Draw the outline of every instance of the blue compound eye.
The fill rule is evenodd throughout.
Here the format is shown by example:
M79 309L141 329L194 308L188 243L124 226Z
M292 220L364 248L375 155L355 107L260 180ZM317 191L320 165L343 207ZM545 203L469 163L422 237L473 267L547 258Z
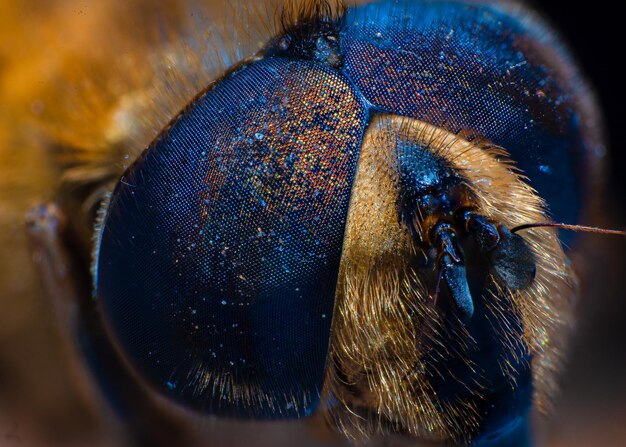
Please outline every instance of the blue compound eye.
M160 390L188 405L219 414L270 417L304 415L316 406L322 386L345 221L366 112L355 92L343 75L309 62L267 58L244 67L199 98L128 171L112 196L101 237L98 270L98 294L114 334L136 369Z
M587 92L564 48L543 24L516 9L487 2L460 1L381 0L347 8L334 8L319 0L304 5L254 59L238 65L194 99L128 169L113 192L100 228L95 266L95 290L111 337L132 368L159 392L202 413L249 418L305 417L317 409L350 436L368 436L391 431L436 441L465 442L523 435L531 406L547 406L567 330L576 281L555 231L515 233L520 225L552 219L575 223L585 206L586 174L596 144Z

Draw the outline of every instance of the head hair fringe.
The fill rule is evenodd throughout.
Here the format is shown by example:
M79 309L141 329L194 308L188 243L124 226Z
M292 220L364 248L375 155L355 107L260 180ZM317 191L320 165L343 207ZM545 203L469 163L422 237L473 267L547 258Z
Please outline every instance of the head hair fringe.
M313 0L309 1L297 0L286 0L278 17L279 21L279 28L283 34L292 34L299 29L319 26L319 24L330 23L337 21L344 15L347 9L347 3L343 0Z

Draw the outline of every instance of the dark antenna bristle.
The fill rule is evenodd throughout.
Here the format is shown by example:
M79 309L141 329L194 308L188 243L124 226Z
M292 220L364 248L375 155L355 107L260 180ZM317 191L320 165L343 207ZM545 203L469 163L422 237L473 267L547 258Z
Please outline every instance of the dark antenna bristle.
M573 225L561 223L549 222L542 222L538 223L534 223L521 225L516 227L511 230L512 233L534 228L551 228L564 229L568 230L586 232L603 234L612 235L617 235L626 236L626 231L618 230L613 230L577 225Z

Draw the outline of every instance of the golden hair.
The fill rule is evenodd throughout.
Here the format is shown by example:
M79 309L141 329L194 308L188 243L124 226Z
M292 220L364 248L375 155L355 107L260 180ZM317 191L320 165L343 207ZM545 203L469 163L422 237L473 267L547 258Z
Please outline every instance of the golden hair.
M362 439L379 433L402 432L437 441L466 441L465 436L478 426L479 418L473 403L463 400L445 404L439 401L424 372L426 367L420 350L425 338L447 349L474 343L467 333L443 333L440 315L413 261L428 256L413 241L410 231L400 223L397 210L398 184L394 165L395 143L398 135L432 151L445 160L459 173L477 201L475 205L479 213L510 228L526 223L547 220L544 202L523 179L504 150L484 142L469 142L454 134L426 123L396 116L375 116L367 131L361 151L346 228L338 286L324 401L339 400L340 405L326 407L327 417L351 438ZM483 297L494 319L504 319L504 297L509 298L524 327L523 341L531 354L535 405L545 411L556 388L555 377L560 365L577 285L555 231L530 231L524 235L536 258L537 274L530 286L520 291L508 290L491 277L499 292ZM499 336L512 349L518 342L505 329ZM480 397L481 386L469 383L473 393ZM502 370L506 372L510 367L503 359ZM493 327L508 327L505 320Z

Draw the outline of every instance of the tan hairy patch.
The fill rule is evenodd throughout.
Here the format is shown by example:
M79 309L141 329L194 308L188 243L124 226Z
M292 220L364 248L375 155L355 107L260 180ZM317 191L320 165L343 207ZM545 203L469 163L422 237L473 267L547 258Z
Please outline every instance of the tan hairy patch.
M325 393L340 401L340 405L328 408L327 417L352 438L361 439L380 433L397 432L414 434L432 440L461 440L479 422L479 416L470 402L461 401L441 406L424 373L421 344L425 338L448 349L449 336L456 339L449 346L473 343L467 334L442 334L438 311L423 282L420 269L411 266L422 262L426 255L413 241L408 229L400 225L396 205L398 186L394 165L396 139L399 135L433 151L458 170L477 200L476 207L481 214L510 228L525 223L547 220L542 199L526 184L502 149L482 143L471 143L440 128L415 120L386 115L375 117L365 136L355 180L346 229L338 287ZM515 311L521 315L524 326L524 340L533 357L532 366L536 404L544 410L555 391L555 376L559 368L576 282L554 231L540 230L523 233L537 258L537 277L525 291L514 292L500 288L499 296L486 297L495 319L499 315L502 295L512 295ZM507 340L508 334L502 332L501 336L511 347L520 340ZM473 391L480 395L480 386ZM504 372L509 365L502 364Z

